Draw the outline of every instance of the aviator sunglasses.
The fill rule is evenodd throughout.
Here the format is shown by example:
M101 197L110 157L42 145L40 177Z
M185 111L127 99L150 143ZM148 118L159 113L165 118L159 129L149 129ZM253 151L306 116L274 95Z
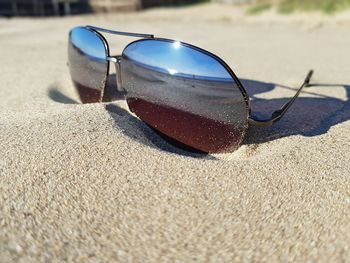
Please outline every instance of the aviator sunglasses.
M107 84L110 63L114 63L116 70L116 89L124 94L129 108L134 114L164 138L174 143L178 146L200 152L211 153L232 152L240 146L247 132L249 126L267 127L272 125L281 119L288 110L300 93L303 88L309 84L313 71L309 72L305 80L293 98L273 113L269 119L260 119L252 115L249 97L241 82L227 64L219 57L201 48L185 43L174 40L154 37L154 35L114 31L92 26L75 27L70 31L68 52L70 73L74 85L83 103L107 102L113 100L113 91ZM100 32L140 38L126 46L121 55L111 56L107 42Z

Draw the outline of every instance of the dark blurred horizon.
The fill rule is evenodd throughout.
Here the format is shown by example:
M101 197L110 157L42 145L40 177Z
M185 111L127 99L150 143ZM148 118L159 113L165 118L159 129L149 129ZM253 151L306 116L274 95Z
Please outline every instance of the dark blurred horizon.
M141 9L159 6L176 6L192 4L204 2L210 2L210 0L0 0L0 16L6 16L10 17L15 16L52 16L89 13L98 13L119 12L136 11Z

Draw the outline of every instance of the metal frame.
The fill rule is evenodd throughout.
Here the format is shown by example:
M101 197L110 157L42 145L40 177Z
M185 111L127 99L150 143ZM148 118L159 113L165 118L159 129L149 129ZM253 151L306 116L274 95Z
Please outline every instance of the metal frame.
M137 42L151 40L156 40L170 42L178 42L182 45L194 49L211 57L218 61L229 73L233 79L237 84L244 98L246 104L247 114L247 123L254 126L265 127L271 126L282 118L297 98L301 92L303 88L309 86L310 81L313 74L313 70L309 71L309 72L303 83L294 96L284 105L280 109L273 112L270 119L261 120L251 115L250 99L243 85L239 79L230 67L219 57L212 53L208 51L193 45L183 42L170 39L162 38L157 38L152 34L148 34L127 32L117 31L111 30L89 25L87 25L86 28L95 33L101 38L105 46L107 54L107 61L115 63L117 72L117 85L121 84L120 69L120 64L122 56L110 56L108 44L106 40L99 32L102 32L110 34L141 38L128 44L123 51L130 45ZM109 71L109 66L107 70L107 76ZM105 85L104 88L105 91Z
M314 72L313 70L310 70L303 83L294 96L285 104L280 109L273 112L270 119L264 120L255 119L252 115L249 119L249 122L251 125L265 127L271 126L282 118L298 97L304 87L308 87L312 76Z
M98 31L106 33L120 35L133 37L150 38L154 38L154 35L152 34L134 33L128 32L116 31L102 28L94 26L88 25L85 27L92 29L96 31Z

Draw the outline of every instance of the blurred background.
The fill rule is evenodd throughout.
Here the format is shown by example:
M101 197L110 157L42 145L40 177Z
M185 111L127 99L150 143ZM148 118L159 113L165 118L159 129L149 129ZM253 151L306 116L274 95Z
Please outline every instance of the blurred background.
M204 0L0 0L0 15L5 16L15 16L19 15L32 16L57 15L64 15L95 12L97 13L106 12L117 12L134 11L149 7L158 6L181 5L191 4L201 2L209 2Z
M122 12L129 11L134 11L157 6L177 6L195 4L207 2L213 2L226 4L249 5L247 12L249 14L257 14L268 10L274 7L281 13L290 13L296 10L307 11L319 10L325 13L332 13L346 9L350 7L350 0L0 0L0 16L36 16L59 15L66 15L84 13Z

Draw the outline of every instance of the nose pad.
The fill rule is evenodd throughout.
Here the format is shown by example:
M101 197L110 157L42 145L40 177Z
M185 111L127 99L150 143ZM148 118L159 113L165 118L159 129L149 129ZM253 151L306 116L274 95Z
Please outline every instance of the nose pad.
M125 92L123 88L122 89L122 84L120 70L120 58L118 55L117 57L113 57L112 61L116 68L116 72L115 74L111 74L107 76L106 83L103 95L103 97L102 101L105 102L110 102L112 101L124 99Z
M124 92L124 89L122 87L121 70L120 67L121 61L121 57L119 57L118 56L116 64L115 62L114 65L115 63L116 73L116 78L117 90L120 92Z

